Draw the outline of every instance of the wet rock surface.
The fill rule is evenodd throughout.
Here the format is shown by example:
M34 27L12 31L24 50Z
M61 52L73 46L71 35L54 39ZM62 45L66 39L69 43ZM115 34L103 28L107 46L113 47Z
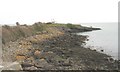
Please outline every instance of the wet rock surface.
M18 61L21 65L24 71L25 70L113 70L117 69L117 61L110 59L110 56L98 52L84 47L85 41L88 39L86 38L88 37L79 35L79 36L75 34L71 34L71 32L65 31L60 28L51 28L48 33L45 33L36 35L19 40L18 40L15 42L10 42L2 47L4 48L3 52L3 60L5 61L9 61L13 62L14 61Z

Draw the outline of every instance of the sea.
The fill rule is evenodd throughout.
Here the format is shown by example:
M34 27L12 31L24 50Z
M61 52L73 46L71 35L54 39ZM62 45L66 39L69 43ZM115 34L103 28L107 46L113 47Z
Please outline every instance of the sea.
M95 49L99 52L104 53L111 56L113 58L117 60L118 60L118 23L84 23L80 25L91 27L91 26L94 27L101 28L101 30L98 30L87 32L78 33L78 35L83 35L88 36L88 39L90 40L86 41L86 43L85 47ZM102 50L104 51L101 51Z

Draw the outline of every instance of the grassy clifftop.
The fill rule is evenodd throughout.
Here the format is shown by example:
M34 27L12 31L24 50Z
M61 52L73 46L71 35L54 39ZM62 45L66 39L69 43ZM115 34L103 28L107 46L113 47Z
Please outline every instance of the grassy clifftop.
M46 23L36 22L38 23L34 23L33 25L19 25L17 22L17 26L10 26L6 25L2 26L2 43L4 44L8 42L12 41L12 42L17 40L18 39L19 39L31 36L42 33L46 32L49 33L50 32L49 27L50 28L53 28L53 31L51 31L52 33L54 30L54 28L56 28L60 30L62 29L62 31L67 32L82 32L86 31L99 30L99 28L96 28L84 27L80 25L72 24L68 23L68 24L55 23L51 23L51 22Z
M75 28L76 26L77 25L67 24L53 24L41 23L37 22L39 23L36 23L32 25L24 25L10 26L6 25L2 26L2 40L4 45L6 42L12 41L16 41L18 39L30 36L37 34L41 32L45 32L45 31L49 32L48 28L51 27L51 28L54 27L62 27L71 28Z

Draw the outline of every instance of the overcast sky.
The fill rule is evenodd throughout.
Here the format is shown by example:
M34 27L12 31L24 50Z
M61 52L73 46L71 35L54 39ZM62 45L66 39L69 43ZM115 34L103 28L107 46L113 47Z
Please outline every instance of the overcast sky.
M101 22L117 22L118 20L118 1L120 0L0 0L0 24L15 24L15 22L25 23L29 24L40 21L43 22L45 22L50 21L54 19L56 22L67 23L84 23Z

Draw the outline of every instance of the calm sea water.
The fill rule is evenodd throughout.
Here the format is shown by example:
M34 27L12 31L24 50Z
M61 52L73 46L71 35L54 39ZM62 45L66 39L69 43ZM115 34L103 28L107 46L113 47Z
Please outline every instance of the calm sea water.
M103 30L98 30L90 32L88 32L78 33L81 35L88 35L89 37L88 36L89 41L87 41L86 47L90 47L94 49L94 47L97 51L101 52L102 48L104 51L103 53L107 54L111 56L115 59L118 59L118 23L93 23L89 24L91 23L87 24L89 23L85 23L81 25L85 26L89 26L88 27L90 26L94 27L98 27L102 29Z

